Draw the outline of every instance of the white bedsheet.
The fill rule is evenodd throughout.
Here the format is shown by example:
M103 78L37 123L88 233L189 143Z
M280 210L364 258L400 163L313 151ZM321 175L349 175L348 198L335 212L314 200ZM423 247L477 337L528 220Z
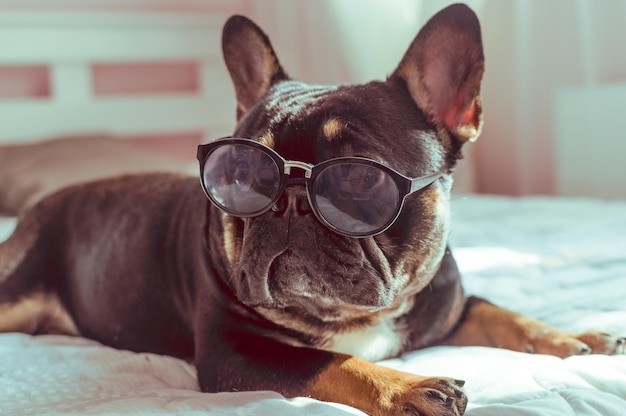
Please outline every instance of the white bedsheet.
M571 331L594 329L626 334L626 202L577 199L528 198L518 199L472 196L453 200L453 229L451 243L463 274L467 291ZM204 394L198 392L193 366L174 358L114 350L85 339L55 336L32 337L20 334L2 334L0 338L0 415L37 415L60 414L91 415L282 415L360 415L364 413L343 405L324 403L305 398L287 400L272 392ZM531 355L480 347L439 347L418 351L380 364L425 375L445 375L466 380L466 391L470 399L466 416L522 416L541 415L626 416L626 356L579 356L562 360L551 356ZM0 218L0 239L9 232L13 222Z

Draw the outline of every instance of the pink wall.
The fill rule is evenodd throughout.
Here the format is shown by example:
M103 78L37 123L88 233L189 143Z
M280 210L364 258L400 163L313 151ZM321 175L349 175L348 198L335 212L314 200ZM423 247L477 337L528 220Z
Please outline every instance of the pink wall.
M49 68L45 65L26 65L4 66L0 66L0 98L5 100L21 98L35 99L38 98L49 98L51 94L51 89L49 77Z

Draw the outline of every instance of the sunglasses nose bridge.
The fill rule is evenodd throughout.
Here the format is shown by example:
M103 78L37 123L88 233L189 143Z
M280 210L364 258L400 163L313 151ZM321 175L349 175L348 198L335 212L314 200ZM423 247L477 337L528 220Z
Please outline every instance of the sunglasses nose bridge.
M272 207L272 211L278 214L282 214L287 209L290 204L288 200L292 200L293 207L299 215L303 215L311 212L310 203L310 198L308 194L308 184L306 184L306 179L310 179L312 174L313 165L305 162L292 160L285 160L283 163L284 166L283 171L286 176L290 176L292 168L297 168L303 170L305 179L301 178L287 178L285 184L287 188L296 185L306 185L306 196L302 195L296 195L292 190L290 195L285 194L290 192L287 189L283 188L283 190Z
M305 162L299 161L286 160L284 163L284 175L291 175L291 168L298 168L304 170L305 178L310 178L312 174L313 165Z

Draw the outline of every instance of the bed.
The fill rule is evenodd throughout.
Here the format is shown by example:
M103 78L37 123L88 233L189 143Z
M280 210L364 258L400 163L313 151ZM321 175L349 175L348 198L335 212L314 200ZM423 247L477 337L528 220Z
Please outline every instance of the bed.
M513 198L471 195L455 197L452 202L453 216L452 246L462 271L467 291L571 331L593 329L626 334L626 201L566 198ZM113 414L136 415L303 415L364 415L359 411L342 405L323 403L307 398L286 399L273 392L249 392L206 394L198 392L194 367L188 363L169 357L115 350L86 339L57 336L32 336L11 333L0 335L0 414L13 415L78 414L102 415ZM438 347L413 352L380 364L419 374L446 375L466 380L466 391L470 398L467 416L528 416L532 415L623 416L626 412L626 356L589 355L561 359L551 356L531 355L483 347ZM16 219L5 217L0 220L0 237L7 236Z
M182 154L193 155L197 141L227 133L232 126L234 106L230 84L212 45L217 45L219 30L225 16L188 14L162 15L72 13L59 15L30 12L1 12L0 37L21 43L0 42L0 65L20 66L46 82L39 89L13 100L0 100L0 172L0 206L7 215L0 217L0 240L9 237L18 213L49 192L74 182L131 171L164 170L195 172L191 158L175 158L168 152L152 155L135 139L149 136L151 146L155 136L187 137ZM576 333L591 329L626 334L626 201L577 198L514 198L467 194L453 196L451 244L462 271L467 292L489 298L494 302ZM115 350L87 339L48 335L38 336L10 333L0 335L0 414L5 415L234 415L364 415L358 410L343 405L319 402L305 397L287 399L274 392L233 392L209 394L199 393L193 365L171 357ZM464 379L470 399L467 416L530 416L538 415L623 416L626 412L626 356L589 355L563 359L480 347L439 347L416 351L379 364L405 371ZM178 71L193 70L200 82L169 87L158 91L134 91L107 83L107 75L117 70L140 71L146 63L159 67L164 62L179 62ZM35 118L37 123L23 122Z

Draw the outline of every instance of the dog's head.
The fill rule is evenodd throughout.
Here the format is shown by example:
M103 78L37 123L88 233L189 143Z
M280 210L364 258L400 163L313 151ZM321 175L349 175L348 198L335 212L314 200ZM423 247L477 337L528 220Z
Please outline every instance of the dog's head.
M298 321L336 323L362 319L374 313L400 307L408 296L423 289L436 273L445 250L448 232L448 202L452 180L450 175L460 155L462 145L479 137L482 121L479 93L484 66L480 29L476 16L464 5L454 5L438 13L422 28L396 69L385 82L376 81L360 85L332 86L315 86L292 80L282 68L265 34L254 23L238 15L228 20L223 33L223 53L236 90L238 123L232 137L252 139L272 148L285 159L314 165L332 158L359 156L377 161L413 179L439 171L444 174L430 185L406 197L402 210L393 225L380 234L361 238L346 237L331 230L313 215L303 183L286 187L273 209L249 218L238 218L214 208L211 226L223 230L211 237L212 252L222 255L228 283L240 301L272 319L294 326ZM243 176L263 173L250 162L237 173ZM383 202L371 201L373 212ZM298 175L297 169L292 169L291 176Z

